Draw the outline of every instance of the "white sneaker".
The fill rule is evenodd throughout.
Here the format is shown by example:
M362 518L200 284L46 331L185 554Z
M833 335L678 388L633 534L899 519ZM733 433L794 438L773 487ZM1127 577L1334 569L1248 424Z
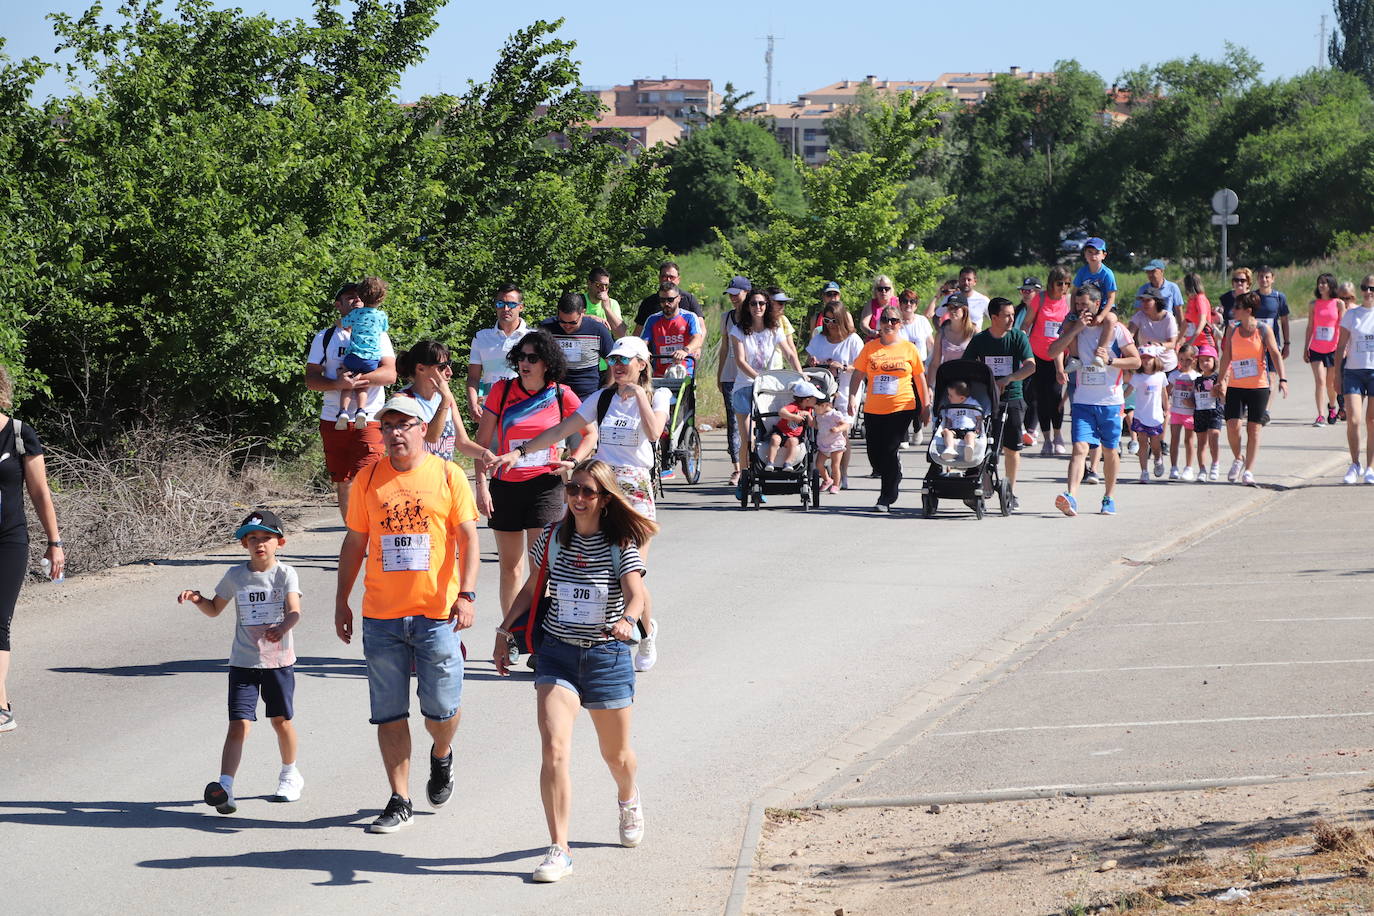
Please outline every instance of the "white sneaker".
M1150 476L1148 470L1142 470L1140 474L1139 482L1142 484L1146 484L1150 483Z
M1228 472L1227 477L1228 482L1236 482L1243 469L1243 461L1236 458L1233 462Z
M1181 480L1187 482L1191 482L1197 479L1198 475L1191 465L1182 470L1180 477Z
M1365 469L1363 477L1365 484L1374 484L1374 465Z
M618 802L619 812L619 833L621 846L633 848L641 844L644 832L644 821L640 791L636 788L635 798L629 802Z
M364 430L369 422L369 416L364 412L360 410L354 416L353 421L353 425L356 430Z
M281 802L293 802L300 799L305 781L297 768L293 767L289 770L283 769L279 779L277 790L273 800Z
M1140 446L1137 440L1132 439L1127 443L1126 450L1127 454L1134 456L1138 454Z
M1153 473L1156 478L1162 477L1164 474L1164 465L1162 459L1158 459L1154 462L1153 469ZM1176 478L1177 474L1172 475Z
M1343 478L1343 482L1348 485L1358 484L1361 480L1362 474L1361 466L1357 463L1351 463Z
M551 845L548 849L546 855L538 867L534 871L532 877L534 882L541 883L553 883L573 873L573 866L569 855L559 845Z
M968 444L964 444L961 449L960 457L962 462L967 463L974 461L975 446Z
M1180 468L1175 465L1170 467L1168 478L1170 480L1175 480L1186 479L1181 476Z
M1254 486L1256 482L1253 473L1247 469L1243 474L1241 480L1242 485L1249 486Z
M1067 447L1061 437L1056 436L1053 443L1054 456L1062 456L1068 453Z
M951 443L944 448L941 452L941 457L947 460L953 460L956 455L956 449L955 445Z
M1208 477L1211 482L1217 482L1219 479L1219 463L1213 463L1210 467Z
M657 662L656 639L658 628L657 618L651 621L648 635L644 636L640 641L633 665L635 672L648 672Z
M341 411L337 416L335 420L334 427L337 430L345 430L349 428L350 422L349 416Z
M847 475L841 475L840 486L840 490L849 490L849 481Z

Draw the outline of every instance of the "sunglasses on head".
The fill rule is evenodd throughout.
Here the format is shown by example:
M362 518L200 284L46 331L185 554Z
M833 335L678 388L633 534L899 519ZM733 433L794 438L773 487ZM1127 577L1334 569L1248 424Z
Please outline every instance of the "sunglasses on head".
M537 353L526 351L520 351L516 356L516 361L533 364L541 361L542 357Z
M599 488L583 486L574 482L567 482L564 487L565 491L569 497L576 498L580 496L589 499L595 499L606 495L606 491Z
M612 355L606 357L607 363L611 365L629 365L634 358L626 355Z

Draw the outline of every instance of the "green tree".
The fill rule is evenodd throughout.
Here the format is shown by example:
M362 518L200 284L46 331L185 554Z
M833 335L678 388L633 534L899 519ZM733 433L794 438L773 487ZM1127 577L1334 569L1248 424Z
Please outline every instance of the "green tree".
M1338 27L1329 40L1328 58L1331 65L1338 69L1354 75L1363 80L1367 86L1374 89L1374 0L1333 0Z
M877 112L869 124L871 151L834 155L825 163L801 175L806 208L800 215L780 205L777 182L763 170L740 164L740 179L766 208L761 228L746 228L737 244L717 230L727 272L749 276L756 285L776 285L808 295L830 279L856 294L867 289L873 273L889 273L906 285L930 285L940 268L940 257L920 244L939 222L946 199L904 209L901 205L902 192L920 157L939 142L933 134L941 101L902 93L894 103ZM800 301L794 307L798 318L806 305Z
M758 122L724 114L689 135L667 151L663 161L668 168L667 187L672 193L663 223L654 238L671 251L686 251L711 239L713 228L732 236L747 227L757 227L765 217L765 207L743 185L736 170L738 163L762 171L773 179L775 206L793 216L801 210L800 182L796 164L786 157L770 130Z

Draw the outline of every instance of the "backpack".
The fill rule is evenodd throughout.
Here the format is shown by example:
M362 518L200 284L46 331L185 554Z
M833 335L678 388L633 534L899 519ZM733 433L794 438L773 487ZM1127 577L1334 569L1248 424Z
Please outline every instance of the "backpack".
M544 632L543 620L551 606L552 597L549 593L549 571L555 564L561 547L558 536L558 530L562 524L561 520L551 524L545 529L546 547L540 566L530 608L511 627L513 633L519 634L515 637L524 646L526 653L537 654ZM611 543L612 573L618 579L623 563L623 550L620 544Z

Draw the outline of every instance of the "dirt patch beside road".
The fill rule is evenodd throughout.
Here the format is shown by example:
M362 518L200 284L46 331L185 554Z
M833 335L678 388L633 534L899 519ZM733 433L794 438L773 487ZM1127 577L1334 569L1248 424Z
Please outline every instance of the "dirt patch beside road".
M856 808L841 810L770 810L744 909L751 914L1060 914L1108 912L1230 913L1374 913L1374 783L1366 776L1189 792L1050 799L927 808Z

